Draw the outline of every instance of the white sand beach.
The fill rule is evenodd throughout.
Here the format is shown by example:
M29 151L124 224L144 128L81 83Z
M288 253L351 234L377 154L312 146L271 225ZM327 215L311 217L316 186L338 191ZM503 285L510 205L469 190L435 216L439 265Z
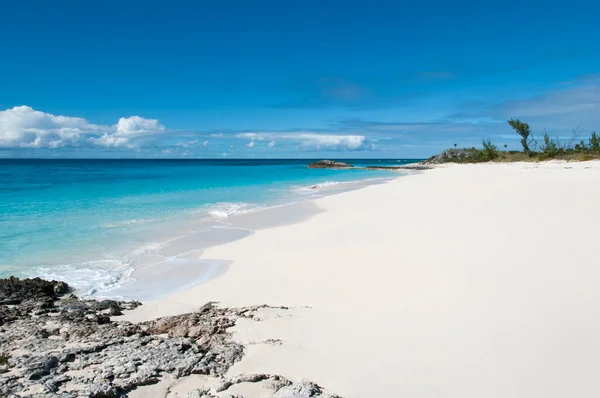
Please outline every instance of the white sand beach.
M399 178L391 182L316 200L312 203L322 211L301 222L262 229L249 238L205 250L202 258L232 261L228 269L220 276L191 289L145 305L124 317L135 321L191 311L209 301L219 301L221 306L278 305L291 307L291 311L266 313L264 321L241 320L234 329L236 339L248 345L245 357L230 370L230 374L262 372L280 374L291 379L307 378L346 398L394 397L427 398L585 397L600 396L600 266L598 222L600 218L600 162L571 163L453 165ZM282 344L267 344L267 339L275 339Z

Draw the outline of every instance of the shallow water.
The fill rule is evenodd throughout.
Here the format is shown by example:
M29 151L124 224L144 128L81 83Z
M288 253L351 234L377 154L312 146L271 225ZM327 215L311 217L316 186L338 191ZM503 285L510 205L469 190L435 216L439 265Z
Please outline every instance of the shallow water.
M358 188L367 184L382 182L399 175L385 171L306 169L306 160L21 160L0 159L0 275L36 276L65 280L75 287L80 295L119 296L142 299L149 299L181 287L192 280L196 283L221 272L227 264L196 259L204 248L248 237L261 225L260 215L240 219L238 227L232 224L233 217L345 190ZM355 165L396 165L414 162L405 160L353 161ZM280 212L277 217L270 217L270 225L277 218L290 223L296 216ZM179 280L177 275L187 275L187 280ZM162 277L163 288L157 288Z

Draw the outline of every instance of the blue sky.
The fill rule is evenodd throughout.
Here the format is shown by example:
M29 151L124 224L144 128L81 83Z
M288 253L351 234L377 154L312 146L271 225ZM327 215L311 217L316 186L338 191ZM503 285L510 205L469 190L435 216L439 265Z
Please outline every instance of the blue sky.
M518 148L518 138L505 122L516 116L530 123L536 134L544 131L568 141L575 127L582 136L600 128L600 3L596 1L421 1L417 3L390 1L135 1L4 1L0 15L0 32L2 39L0 70L0 156L153 157L425 157L455 144L472 147L488 137L498 144Z

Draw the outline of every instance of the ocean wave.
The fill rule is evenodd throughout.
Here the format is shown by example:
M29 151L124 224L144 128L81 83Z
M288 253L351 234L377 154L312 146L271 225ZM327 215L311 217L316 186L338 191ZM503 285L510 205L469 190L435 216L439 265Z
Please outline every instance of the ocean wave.
M232 216L237 215L260 211L265 207L255 204L240 202L220 202L218 203L212 204L205 206L209 215L216 218L227 218Z
M91 296L98 293L116 288L130 280L134 269L129 262L118 260L96 260L80 263L67 264L44 266L38 267L35 274L44 279L66 281L75 291L79 296Z
M156 252L165 246L161 243L150 242L132 251L127 255L121 258L112 259L94 260L77 263L50 265L39 266L36 270L35 275L45 279L52 279L66 281L75 291L79 295L83 297L92 296L115 289L132 280L132 275L135 269L135 262L141 257Z
M310 193L323 188L339 185L345 183L341 181L327 181L327 182L316 184L307 185L301 186L292 186L291 189L293 192L304 193Z
M372 178L356 180L344 181L327 181L322 183L300 186L292 186L291 189L293 192L300 193L312 193L317 192L321 190L338 186L347 186L355 184L360 184L362 183L367 184L372 183L376 181L385 181L391 179L387 177L379 177L377 178Z
M141 224L145 224L152 223L158 221L165 220L163 219L157 218L154 218L150 219L132 219L107 223L102 225L103 228L118 228L132 225Z

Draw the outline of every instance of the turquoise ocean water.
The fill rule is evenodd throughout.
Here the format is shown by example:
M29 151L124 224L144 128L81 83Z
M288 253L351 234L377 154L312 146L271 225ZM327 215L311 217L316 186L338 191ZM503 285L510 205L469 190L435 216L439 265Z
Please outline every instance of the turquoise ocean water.
M252 231L230 227L227 221L232 216L313 198L330 192L332 187L337 191L385 181L399 174L382 171L348 170L312 170L306 168L307 160L34 160L0 159L0 277L11 275L56 278L70 282L81 295L127 296L120 287L140 278L142 268L148 270L147 274L164 279L164 269L172 274L182 265L195 270L196 280L214 270L215 264L193 262L202 248L250 236ZM415 160L353 160L356 166L373 165L401 165ZM172 289L187 281L173 277ZM150 298L151 294L147 292L135 298Z

